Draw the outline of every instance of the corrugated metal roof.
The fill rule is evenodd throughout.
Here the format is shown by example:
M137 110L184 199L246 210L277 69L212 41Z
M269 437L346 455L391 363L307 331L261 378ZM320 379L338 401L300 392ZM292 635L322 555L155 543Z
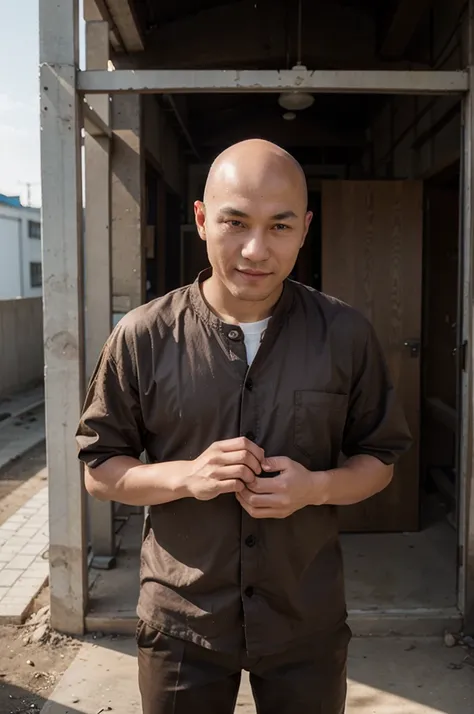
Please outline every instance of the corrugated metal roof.
M0 193L0 204L3 204L11 206L17 208L21 208L23 207L19 196L8 196Z

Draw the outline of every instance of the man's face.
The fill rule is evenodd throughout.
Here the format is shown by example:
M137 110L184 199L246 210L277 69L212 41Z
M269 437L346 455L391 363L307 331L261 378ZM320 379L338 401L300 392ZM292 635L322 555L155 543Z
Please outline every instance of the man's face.
M196 222L201 238L206 241L209 260L214 274L234 298L247 301L258 301L265 300L278 290L293 268L308 231L312 216L306 209L306 196L300 181L296 182L289 176L267 173L258 180L242 180L230 171L230 180L225 177L209 194L205 204L199 201L195 203Z

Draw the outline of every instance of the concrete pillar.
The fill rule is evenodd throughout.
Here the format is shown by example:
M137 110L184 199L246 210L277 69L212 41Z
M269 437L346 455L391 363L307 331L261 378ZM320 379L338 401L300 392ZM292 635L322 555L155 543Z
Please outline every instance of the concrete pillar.
M82 634L88 593L85 515L85 491L74 439L84 396L82 221L81 156L82 102L74 89L78 60L78 0L41 0L39 6L40 32L40 53L42 196L45 360L46 390L46 427L49 495L50 574L51 622L54 628L66 633Z
M112 261L113 309L114 321L144 302L146 285L144 240L145 232L144 210L145 204L145 164L142 134L141 96L124 94L113 97L112 108L112 118L113 138L111 195L112 203Z

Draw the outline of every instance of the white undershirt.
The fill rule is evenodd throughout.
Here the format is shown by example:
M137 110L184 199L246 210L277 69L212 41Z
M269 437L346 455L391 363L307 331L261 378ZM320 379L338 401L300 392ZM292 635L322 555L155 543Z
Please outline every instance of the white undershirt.
M249 366L251 365L258 351L263 334L269 324L270 318L265 319L257 322L249 323L240 323L239 325L243 332L247 356L247 361Z

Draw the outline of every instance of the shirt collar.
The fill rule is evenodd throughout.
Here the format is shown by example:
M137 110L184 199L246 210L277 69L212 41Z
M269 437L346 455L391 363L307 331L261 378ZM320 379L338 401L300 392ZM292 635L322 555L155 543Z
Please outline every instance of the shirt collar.
M198 314L201 319L215 329L225 333L233 329L240 329L235 325L231 325L223 322L210 308L203 297L201 289L201 284L206 280L210 278L212 274L212 268L207 268L199 273L198 278L190 285L190 298L193 309ZM274 308L272 315L272 319L270 323L272 330L280 325L292 308L294 296L294 289L291 281L285 279L282 293Z

